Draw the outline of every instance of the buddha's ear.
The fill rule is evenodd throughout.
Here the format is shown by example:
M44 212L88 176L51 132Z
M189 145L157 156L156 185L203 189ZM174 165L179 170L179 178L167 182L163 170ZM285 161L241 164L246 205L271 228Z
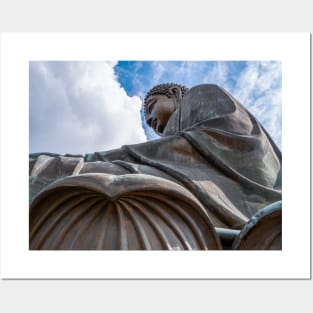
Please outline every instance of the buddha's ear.
M176 99L179 101L183 100L182 99L182 93L180 88L176 87L171 87L171 94L175 95Z

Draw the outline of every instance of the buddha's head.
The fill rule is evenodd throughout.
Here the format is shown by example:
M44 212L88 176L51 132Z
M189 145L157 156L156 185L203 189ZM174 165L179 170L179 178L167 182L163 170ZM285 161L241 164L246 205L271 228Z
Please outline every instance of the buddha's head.
M185 86L172 83L163 84L157 85L150 90L147 94L144 100L144 111L147 124L154 129L154 130L158 135L162 136L164 130L170 117L173 113L179 106L182 99L188 90Z

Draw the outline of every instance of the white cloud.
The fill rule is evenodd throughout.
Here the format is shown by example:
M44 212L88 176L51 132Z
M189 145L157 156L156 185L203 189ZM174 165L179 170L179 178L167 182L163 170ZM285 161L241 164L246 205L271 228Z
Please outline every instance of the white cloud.
M215 63L206 79L208 82L217 84L225 88L226 86L227 81L228 77L228 66L226 62L218 62L216 63Z
M238 80L231 93L258 119L268 132L276 144L281 148L281 144L282 124L281 120L282 114L281 91L281 62L248 62L246 69L242 71L238 77Z
M45 151L59 153L79 153L83 154L88 152L101 151L117 148L125 144L133 144L146 141L146 137L142 128L140 116L141 101L139 97L129 97L118 82L114 72L115 62L30 62L30 152L40 152Z
M152 62L153 74L151 80L153 83L154 84L159 84L161 77L163 77L166 72L167 69L164 62Z

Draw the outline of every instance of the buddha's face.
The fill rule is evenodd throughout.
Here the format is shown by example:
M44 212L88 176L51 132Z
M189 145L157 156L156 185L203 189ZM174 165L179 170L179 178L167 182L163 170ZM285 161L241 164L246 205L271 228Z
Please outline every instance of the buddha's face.
M175 110L175 100L173 97L169 98L165 95L161 95L157 94L158 95L152 95L147 99L146 104L146 121L148 125L154 129L156 133L162 136L162 134L171 115Z

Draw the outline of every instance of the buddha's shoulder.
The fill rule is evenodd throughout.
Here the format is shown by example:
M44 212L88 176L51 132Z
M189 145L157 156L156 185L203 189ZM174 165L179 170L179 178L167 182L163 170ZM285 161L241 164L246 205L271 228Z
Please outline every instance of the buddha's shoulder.
M194 86L191 88L189 90L187 94L191 94L195 92L202 91L212 91L210 92L218 91L222 91L223 89L219 86L216 84L212 84L206 83L208 84L201 84Z

